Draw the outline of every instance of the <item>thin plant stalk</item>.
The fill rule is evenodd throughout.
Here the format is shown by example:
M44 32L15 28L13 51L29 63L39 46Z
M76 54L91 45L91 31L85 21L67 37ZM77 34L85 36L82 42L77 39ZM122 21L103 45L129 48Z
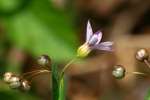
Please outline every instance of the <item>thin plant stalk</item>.
M138 72L132 72L132 74L139 75L141 75L146 76L147 74L146 73Z
M28 78L32 80L34 78L36 78L34 77L42 74L49 73L52 71L46 70L42 70L40 71L39 71L33 74L26 78Z
M22 74L22 76L24 76L35 73L41 71L50 71L48 70L35 70L33 71L27 72Z
M136 72L125 72L128 74L140 75L147 76L147 74L146 73L138 72L134 71Z
M144 62L150 69L150 62L149 64L148 59L147 61L145 58Z
M65 65L60 74L60 79L63 77L64 73L68 68L76 59L77 58L74 58L71 60Z
M58 94L59 92L58 96L58 100L65 100L65 85L64 74L65 72L69 67L76 59L77 58L74 58L68 62L64 67L61 72L59 76L59 87L58 85L59 89L58 87Z

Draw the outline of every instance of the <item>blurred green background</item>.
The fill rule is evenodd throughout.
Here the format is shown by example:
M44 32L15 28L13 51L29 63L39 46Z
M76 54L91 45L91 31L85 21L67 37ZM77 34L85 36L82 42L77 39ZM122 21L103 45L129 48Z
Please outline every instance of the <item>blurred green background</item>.
M24 55L28 54L32 56L33 58L43 54L51 55L50 56L53 61L59 62L66 61L73 57L75 54L75 49L77 45L77 40L74 27L73 20L73 14L71 7L68 6L61 9L55 6L54 1L50 0L0 0L0 71L2 75L5 71L10 71L14 72L19 73L21 72L22 64L22 60L20 59L24 59ZM36 96L32 93L24 93L17 91L11 90L8 86L3 83L3 81L0 81L0 99L3 100L38 100Z

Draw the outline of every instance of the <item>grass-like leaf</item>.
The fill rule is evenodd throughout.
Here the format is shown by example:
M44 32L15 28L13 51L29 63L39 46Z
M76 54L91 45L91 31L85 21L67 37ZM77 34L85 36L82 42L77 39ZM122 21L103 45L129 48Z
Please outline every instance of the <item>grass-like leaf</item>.
M65 85L64 74L63 77L60 79L59 71L56 64L53 64L52 69L52 96L53 100L65 100Z
M65 100L65 80L64 75L61 80L60 78L59 85L59 99L57 100Z
M59 80L58 69L56 64L53 64L52 67L52 96L53 100L58 100L59 94L59 82L58 84Z

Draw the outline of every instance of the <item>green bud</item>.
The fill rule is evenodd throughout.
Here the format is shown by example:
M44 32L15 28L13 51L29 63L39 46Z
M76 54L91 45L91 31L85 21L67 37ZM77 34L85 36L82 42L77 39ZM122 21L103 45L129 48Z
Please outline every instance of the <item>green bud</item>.
M124 78L125 76L125 72L126 72L124 67L120 65L116 65L113 71L112 70L112 74L115 78L120 79Z

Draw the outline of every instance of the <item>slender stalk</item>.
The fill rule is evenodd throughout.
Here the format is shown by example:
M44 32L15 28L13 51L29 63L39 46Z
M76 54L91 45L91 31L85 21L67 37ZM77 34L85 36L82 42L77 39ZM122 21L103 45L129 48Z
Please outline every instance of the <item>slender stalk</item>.
M58 100L65 100L65 87L64 78L62 78L59 83L59 95Z
M35 73L41 71L50 71L48 70L35 70L33 71L27 72L22 74L22 76L24 76Z
M141 75L146 76L147 74L146 73L138 72L132 72L132 74L139 75Z
M65 65L60 74L60 79L63 77L64 73L68 68L76 59L77 58L74 58L71 60Z
M65 89L64 83L65 85L64 80L64 74L65 72L68 68L76 59L77 58L74 58L68 62L64 67L61 72L59 76L59 80L58 89L58 100L64 100L65 96L64 98L65 94L65 90L64 87Z
M138 72L134 71L136 72L125 72L128 74L140 75L147 76L147 74L146 73Z
M31 80L34 78L36 78L34 77L42 74L49 73L52 71L46 70L42 70L40 71L39 71L35 73L28 77L26 78L29 78Z
M145 58L144 62L150 69L150 62L149 64L148 59L147 61Z

